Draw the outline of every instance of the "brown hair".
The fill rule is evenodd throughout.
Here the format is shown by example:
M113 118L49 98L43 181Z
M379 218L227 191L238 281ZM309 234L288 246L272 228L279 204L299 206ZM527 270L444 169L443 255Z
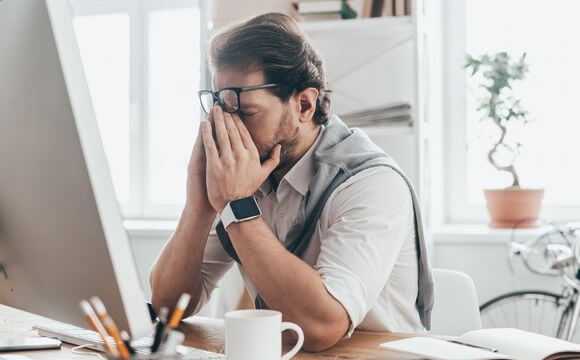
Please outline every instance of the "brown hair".
M211 39L209 51L209 63L212 69L223 67L232 68L246 68L257 67L265 72L266 82L279 83L284 86L277 88L272 91L283 101L287 101L295 91L301 91L309 87L316 88L319 92L313 121L318 124L326 124L329 118L330 105L329 90L327 86L323 62L321 57L310 43L305 34L293 19L283 13L266 13L237 24L232 25L216 35Z

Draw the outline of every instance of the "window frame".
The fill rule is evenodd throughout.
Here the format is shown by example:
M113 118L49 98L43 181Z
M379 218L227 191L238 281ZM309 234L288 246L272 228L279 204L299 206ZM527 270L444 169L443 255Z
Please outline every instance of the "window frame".
M458 61L463 61L466 53L466 21L465 0L450 0L443 2L444 63L443 74L444 72L445 94L444 151L445 219L445 223L483 223L489 220L485 204L474 205L467 202L467 181L466 166L467 158L466 113L467 86L465 71L462 66L458 66ZM554 222L577 220L580 213L580 206L560 205L548 205L542 204L541 221Z
M194 6L198 7L200 11L200 85L200 89L209 81L205 56L209 32L207 28L207 0L78 0L70 1L73 17L102 15L116 13L126 13L129 17L129 97L130 101L129 110L129 126L130 130L129 143L129 179L130 189L128 202L120 204L124 219L128 220L163 219L177 219L183 207L178 204L159 204L150 202L147 195L149 180L148 176L149 158L149 101L148 96L149 90L148 55L149 51L148 36L148 12L161 9L169 9L186 8ZM200 120L203 115L200 108ZM183 187L187 186L184 181Z

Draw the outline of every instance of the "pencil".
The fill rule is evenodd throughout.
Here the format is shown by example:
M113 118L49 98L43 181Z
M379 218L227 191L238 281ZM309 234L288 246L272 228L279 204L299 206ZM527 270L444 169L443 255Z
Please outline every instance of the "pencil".
M189 304L191 297L189 293L183 293L179 299L176 307L174 310L170 320L168 324L168 329L175 329L179 323L181 321L186 309Z
M105 329L93 310L88 301L82 300L79 304L84 314L87 321L93 329L95 331L99 334L103 341L105 349L109 352L114 356L119 356L118 350L109 343L108 335Z
M124 343L125 343L130 354L132 355L136 353L135 349L133 348L131 344L131 340L129 334L124 330L122 330L121 333L120 333Z
M130 355L129 351L124 343L122 338L117 327L112 318L108 314L105 306L101 300L97 296L92 296L90 301L98 316L108 333L112 336L115 341L120 354L123 359L129 359Z

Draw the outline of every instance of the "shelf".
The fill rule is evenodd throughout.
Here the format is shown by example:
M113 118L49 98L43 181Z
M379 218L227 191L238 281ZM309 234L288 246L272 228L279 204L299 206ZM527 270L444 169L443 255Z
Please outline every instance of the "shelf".
M375 33L379 29L383 29L391 31L395 28L401 28L401 30L413 30L413 21L411 16L401 16L397 17L384 17L357 19L333 20L299 22L302 29L308 33L312 33L328 31L355 31L364 36L370 32Z

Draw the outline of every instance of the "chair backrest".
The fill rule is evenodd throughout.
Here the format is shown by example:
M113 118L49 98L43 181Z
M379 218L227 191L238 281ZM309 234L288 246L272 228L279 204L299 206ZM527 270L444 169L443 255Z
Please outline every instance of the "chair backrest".
M434 307L432 313L432 323L431 334L457 336L469 331L474 330L481 329L481 320L475 286L471 278L465 273L453 270L445 269L433 269L433 273L435 289L435 298Z

